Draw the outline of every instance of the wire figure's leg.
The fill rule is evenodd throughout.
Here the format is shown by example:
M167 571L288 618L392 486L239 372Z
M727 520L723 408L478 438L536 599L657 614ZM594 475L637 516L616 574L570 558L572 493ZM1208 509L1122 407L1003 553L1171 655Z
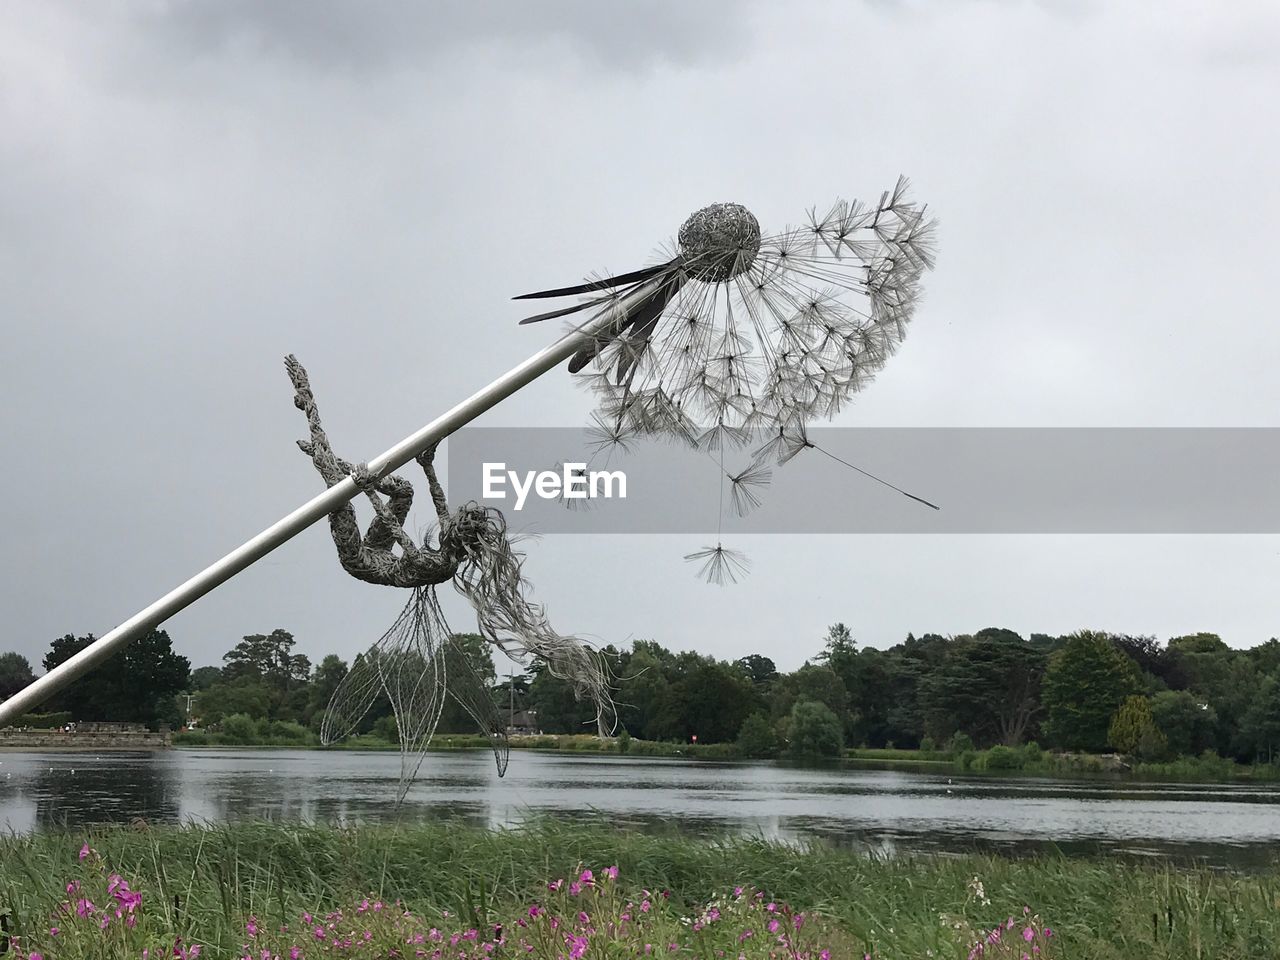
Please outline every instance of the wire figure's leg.
M392 475L375 480L370 476L363 464L355 465L329 452L344 477L353 476L376 511L362 543L367 549L384 552L388 551L393 543L398 543L406 553L416 552L417 547L403 527L412 506L414 493L411 483L404 478ZM298 441L298 445L305 452L312 455L313 445L310 441ZM388 503L384 504L378 494L387 495Z
M341 482L350 474L334 455L320 421L318 409L310 387L306 370L292 354L285 358L286 368L295 390L294 405L306 415L310 434L310 441L298 441L299 448L310 456L316 469L329 488ZM331 533L342 565L350 574L361 576L358 572L369 566L363 554L363 542L353 504L346 502L329 514Z

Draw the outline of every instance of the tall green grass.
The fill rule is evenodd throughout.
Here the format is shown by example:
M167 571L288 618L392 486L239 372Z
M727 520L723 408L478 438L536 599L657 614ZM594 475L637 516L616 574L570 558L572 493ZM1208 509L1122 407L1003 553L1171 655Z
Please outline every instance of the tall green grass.
M450 824L336 827L259 823L15 836L0 839L0 908L21 931L44 925L77 867L77 852L87 838L109 867L125 875L176 937L213 944L221 957L243 942L243 917L283 922L303 911L323 912L367 896L402 900L417 911L451 910L454 914L511 912L544 894L547 880L570 875L578 867L617 864L627 889L667 889L682 904L702 903L739 885L754 885L799 908L823 914L853 942L881 957L964 956L947 918L961 918L975 926L988 926L1028 906L1057 932L1060 956L1096 958L1280 958L1280 867L1249 876L1198 869L1052 857L1016 861L990 856L883 861L821 846L800 848L751 839L693 840L686 836L657 836L548 822L497 833ZM989 905L973 893L973 878L979 878Z

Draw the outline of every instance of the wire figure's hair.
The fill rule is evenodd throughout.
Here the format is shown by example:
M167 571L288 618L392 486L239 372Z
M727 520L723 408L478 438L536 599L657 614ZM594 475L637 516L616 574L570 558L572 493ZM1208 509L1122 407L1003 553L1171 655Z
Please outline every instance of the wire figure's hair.
M602 659L579 638L561 635L550 626L543 607L527 598L532 587L522 574L524 556L512 548L502 513L472 502L462 506L441 534L441 542L459 551L463 557L454 578L455 587L466 596L476 610L479 632L519 663L527 663L530 657L543 661L551 675L570 683L578 699L588 699L595 705L598 731L602 737L614 728L616 715L610 695L608 677Z

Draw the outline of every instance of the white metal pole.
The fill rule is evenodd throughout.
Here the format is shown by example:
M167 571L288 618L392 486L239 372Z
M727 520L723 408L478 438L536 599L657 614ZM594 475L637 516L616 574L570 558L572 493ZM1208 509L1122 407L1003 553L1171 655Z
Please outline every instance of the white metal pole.
M176 588L0 704L0 729L33 709L134 640L223 583L361 492L350 477L320 494ZM367 464L372 474L382 477L401 467L427 447L449 435L575 353L587 341L616 321L618 315L653 290L652 284L642 284L624 298L609 305L590 320L503 375Z

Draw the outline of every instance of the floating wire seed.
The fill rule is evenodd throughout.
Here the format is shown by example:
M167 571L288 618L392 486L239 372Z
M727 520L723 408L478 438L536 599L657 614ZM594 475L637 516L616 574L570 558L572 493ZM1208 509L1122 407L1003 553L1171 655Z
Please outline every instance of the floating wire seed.
M769 485L773 472L767 467L754 463L738 473L729 476L731 502L736 515L742 518L762 504L758 491Z

